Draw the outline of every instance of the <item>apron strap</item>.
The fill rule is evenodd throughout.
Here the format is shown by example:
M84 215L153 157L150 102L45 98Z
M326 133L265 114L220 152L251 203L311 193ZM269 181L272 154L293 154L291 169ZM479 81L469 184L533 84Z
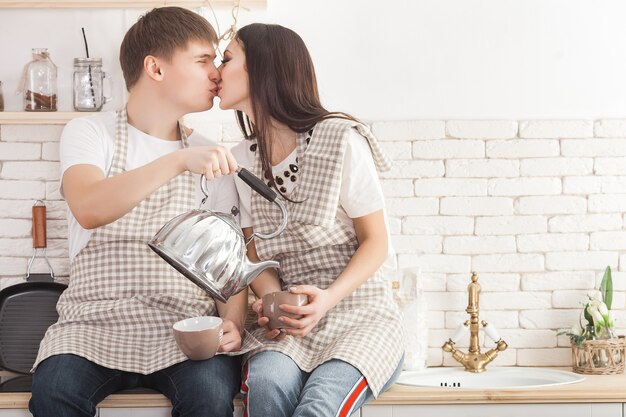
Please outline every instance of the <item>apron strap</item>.
M127 148L127 115L126 106L116 112L115 137L115 149L112 163L108 173L107 172L107 177L119 174L125 171Z
M115 149L112 163L108 173L107 172L107 177L119 174L125 171L128 145L127 110L125 105L122 109L116 111L115 134ZM179 130L183 149L189 146L188 136L183 125L179 121L178 123Z

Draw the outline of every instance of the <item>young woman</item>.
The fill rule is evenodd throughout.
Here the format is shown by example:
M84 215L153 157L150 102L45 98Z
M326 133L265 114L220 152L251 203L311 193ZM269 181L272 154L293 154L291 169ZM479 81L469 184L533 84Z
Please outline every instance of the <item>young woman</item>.
M220 108L235 110L246 140L232 150L240 166L248 167L280 193L287 206L289 217L287 229L275 239L257 241L248 245L250 260L273 259L280 261L280 270L267 270L250 285L259 298L268 293L284 290L308 295L309 304L303 307L281 305L282 311L301 315L300 319L280 318L286 329L268 330L268 317L261 317L261 299L253 306L259 313L257 335L264 345L247 356L242 387L247 416L347 416L391 385L399 373L403 354L399 313L392 300L390 290L379 270L388 254L388 236L384 212L384 200L376 171L389 169L389 164L368 128L349 115L329 112L321 105L311 58L302 39L293 31L278 25L254 24L241 28L225 51L219 88ZM245 235L273 231L280 218L278 210L237 179L242 225Z

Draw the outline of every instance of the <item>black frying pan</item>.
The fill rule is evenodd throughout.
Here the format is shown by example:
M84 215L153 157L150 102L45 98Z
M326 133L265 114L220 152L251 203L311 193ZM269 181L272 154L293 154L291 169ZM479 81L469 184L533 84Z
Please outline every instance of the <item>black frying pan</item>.
M28 374L36 358L40 343L48 327L59 319L56 309L56 304L61 293L67 288L65 284L54 282L54 274L51 266L45 254L45 249L47 245L46 230L46 206L36 204L33 208L33 243L34 253L28 265L26 282L7 287L0 292L0 368L23 374ZM50 273L31 274L30 269L39 249L41 249L50 269Z

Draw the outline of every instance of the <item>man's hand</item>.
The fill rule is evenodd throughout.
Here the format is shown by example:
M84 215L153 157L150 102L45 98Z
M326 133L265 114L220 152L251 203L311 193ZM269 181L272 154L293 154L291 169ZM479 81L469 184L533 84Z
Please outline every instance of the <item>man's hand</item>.
M223 352L228 352L237 351L241 349L242 343L242 339L240 331L233 321L226 319L224 319L222 324L223 334L222 340L218 351Z
M203 174L210 180L224 175L228 175L234 172L238 166L236 161L229 149L221 146L200 146L196 147L191 147L180 150L179 152L183 153L184 157L183 161L185 169L197 174Z

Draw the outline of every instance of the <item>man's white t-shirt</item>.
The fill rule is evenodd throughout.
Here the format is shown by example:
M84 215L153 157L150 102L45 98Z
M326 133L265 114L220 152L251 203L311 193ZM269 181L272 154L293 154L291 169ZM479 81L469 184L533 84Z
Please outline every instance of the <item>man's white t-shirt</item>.
M385 208L385 201L373 158L367 139L352 129L347 142L342 164L340 199L336 219L354 231L354 224L352 219L367 215ZM235 176L235 181L239 195L240 222L242 227L252 227L251 216L250 218L252 189L239 178ZM243 167L252 168L255 163L255 154L250 148L251 142L245 140L232 148L232 152L239 165ZM294 150L290 155L272 168L274 177L281 177L290 165L297 164L297 150ZM389 250L385 268L395 268L395 253L392 248L389 229L387 224L388 244ZM287 195L292 191L296 183L286 179L283 184L286 189ZM387 219L385 215L385 223Z
M67 169L73 165L86 164L93 165L101 169L106 176L110 169L115 149L115 130L116 112L104 112L71 120L64 129L60 141L60 153L61 179ZM125 169L128 171L143 166L163 156L182 148L182 141L164 140L147 134L128 124L128 144ZM232 206L237 204L237 194L231 177L222 177L218 180L208 181L209 197L203 207L209 208L216 211L229 212ZM69 209L68 212L69 246L70 260L86 246L91 236L91 231L82 227L75 218ZM211 146L217 144L194 131L188 138L190 146ZM194 175L196 179L196 200L199 207L203 196L199 184L199 175ZM60 191L63 196L63 185L61 181Z

